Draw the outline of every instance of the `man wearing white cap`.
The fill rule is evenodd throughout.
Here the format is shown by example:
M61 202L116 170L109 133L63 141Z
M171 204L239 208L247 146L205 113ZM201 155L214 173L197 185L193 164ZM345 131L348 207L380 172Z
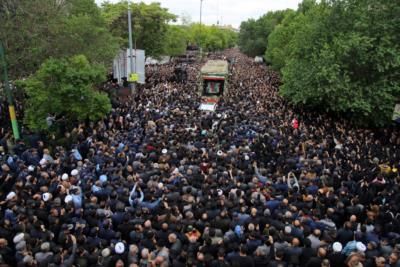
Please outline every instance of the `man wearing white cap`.
M344 266L345 259L346 259L345 255L341 253L341 252L343 248L342 244L339 242L334 242L332 245L332 251L328 256L328 258L332 267L339 266Z
M51 193L47 192L43 194L42 197L43 201L48 202L50 199L51 201L52 196Z
M24 241L24 233L18 233L20 234L15 235L13 239L13 241L16 245L17 244L22 241Z
M122 242L118 242L117 244L116 242L114 249L116 254L123 254L125 251L125 244Z
M79 172L77 169L73 169L71 172L71 176L75 176L74 177L78 176Z
M43 167L45 167L47 163L46 159L42 158L39 162L39 164Z
M6 197L6 201L15 201L17 198L17 196L15 192L12 191L8 193Z
M69 177L67 173L64 173L61 177L62 181L64 181L68 180Z
M64 200L66 204L67 204L71 203L73 199L71 195L67 195Z
M345 247L343 249L342 253L348 256L353 252L365 252L366 248L366 246L361 242L356 239L357 240L353 240L347 243Z
M357 242L356 245L357 251L360 252L365 252L366 250L366 246L361 242Z
M337 253L342 251L342 244L340 242L337 242L333 243L332 247L333 251Z

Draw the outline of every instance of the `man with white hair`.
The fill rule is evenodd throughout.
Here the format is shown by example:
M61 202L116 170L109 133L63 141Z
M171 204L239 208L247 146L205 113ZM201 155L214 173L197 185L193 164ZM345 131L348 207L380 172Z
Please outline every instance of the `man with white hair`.
M141 259L139 265L140 266L148 266L149 263L150 265L151 259L151 255L149 251L149 249L145 248L143 248L141 252Z
M139 249L137 245L133 244L129 246L128 261L129 264L137 264L138 262L138 256Z
M54 252L50 251L50 243L48 242L43 242L40 247L40 251L35 254L35 258L39 265L46 265L47 261L48 263L48 258L52 256Z
M170 244L169 249L170 247L170 252L171 254L176 256L180 254L181 252L182 247L182 243L180 239L178 239L176 234L174 233L170 233L168 237L168 240Z

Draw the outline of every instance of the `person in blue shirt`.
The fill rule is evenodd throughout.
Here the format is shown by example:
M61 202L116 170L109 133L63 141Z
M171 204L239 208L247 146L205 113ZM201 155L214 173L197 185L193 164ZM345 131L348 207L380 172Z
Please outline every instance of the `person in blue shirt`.
M137 183L136 183L131 191L129 199L129 202L132 207L136 207L135 206L149 209L151 211L157 209L160 204L162 199L161 197L154 201L144 201L144 194L140 187L137 186ZM138 192L137 194L136 189L137 187L140 195L138 199Z
M132 207L143 201L144 197L144 195L139 186L139 190L140 196L138 199L138 192L137 194L136 190L138 183L135 183L134 187L133 188L130 193L129 199L129 203Z
M259 181L264 185L266 185L268 183L272 183L272 181L265 176L261 175L257 166L257 164L255 161L253 164L255 174Z

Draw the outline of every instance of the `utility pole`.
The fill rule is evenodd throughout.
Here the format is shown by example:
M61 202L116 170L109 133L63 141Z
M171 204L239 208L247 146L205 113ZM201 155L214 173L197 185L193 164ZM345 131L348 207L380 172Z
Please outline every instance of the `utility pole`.
M134 57L132 50L133 50L132 31L131 12L130 5L130 1L128 0L128 25L129 43L129 50L130 68L130 72L128 76L131 74L135 73L133 55ZM131 81L130 84L131 89L131 93L134 94L135 88L135 83ZM135 57L136 55L136 50L135 52ZM136 60L135 61L136 63Z
M201 58L202 56L202 46L201 42L202 36L202 8L203 0L200 0L200 36L199 40L200 52Z
M202 24L202 6L203 0L200 0L200 28Z
M0 43L0 60L2 63L3 73L4 77L3 78L4 90L7 97L9 108L10 119L11 121L14 138L15 140L19 140L20 136L19 132L18 125L16 118L13 96L10 87L8 78L7 67L5 56L5 50L1 42Z

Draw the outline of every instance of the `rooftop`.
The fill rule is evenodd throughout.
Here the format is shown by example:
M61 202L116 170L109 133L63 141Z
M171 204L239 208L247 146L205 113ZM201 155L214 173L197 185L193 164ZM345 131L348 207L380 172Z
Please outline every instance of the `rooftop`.
M228 74L228 62L225 60L209 60L201 69L201 73L214 74Z

